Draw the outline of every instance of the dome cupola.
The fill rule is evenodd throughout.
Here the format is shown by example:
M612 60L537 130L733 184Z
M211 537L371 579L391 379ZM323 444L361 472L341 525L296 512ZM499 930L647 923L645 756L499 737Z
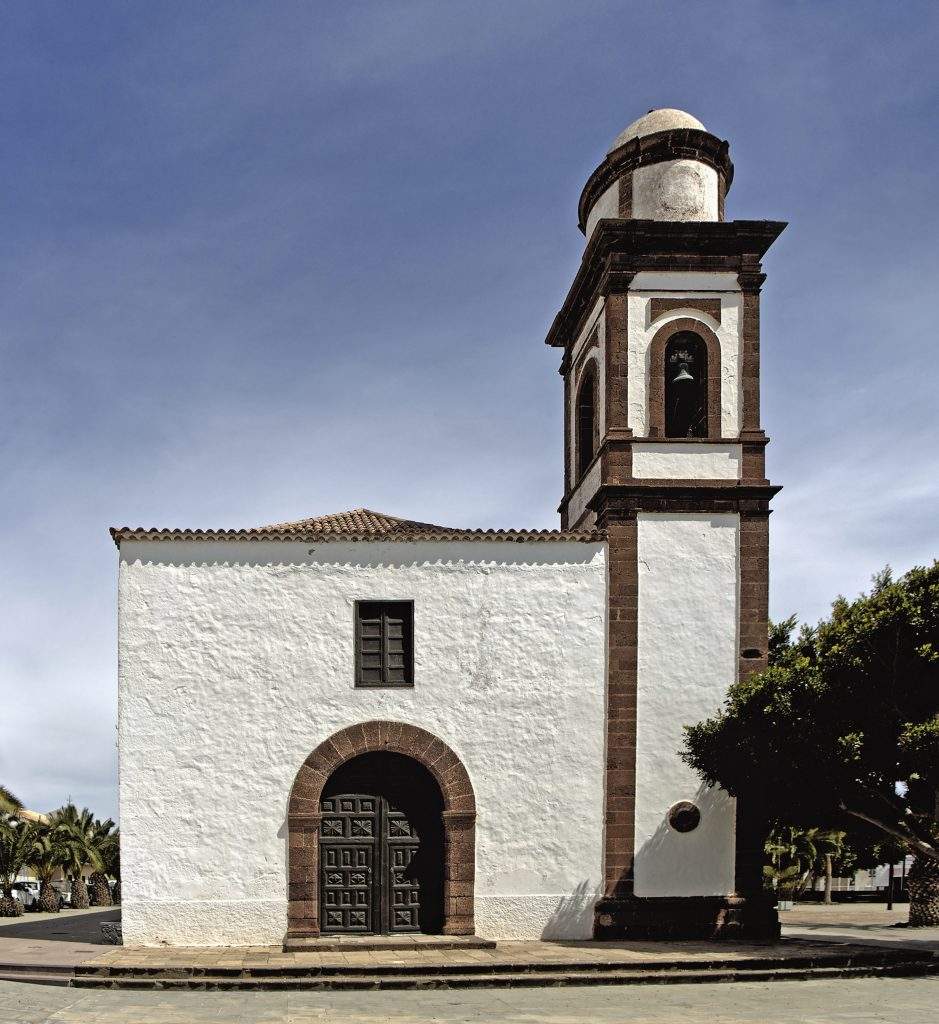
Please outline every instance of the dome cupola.
M674 221L722 221L724 217L724 198L733 178L733 166L730 160L728 143L711 134L699 120L687 112L672 108L652 109L632 123L616 137L604 160L591 176L583 191L579 206L579 225L589 241L597 222L606 218Z

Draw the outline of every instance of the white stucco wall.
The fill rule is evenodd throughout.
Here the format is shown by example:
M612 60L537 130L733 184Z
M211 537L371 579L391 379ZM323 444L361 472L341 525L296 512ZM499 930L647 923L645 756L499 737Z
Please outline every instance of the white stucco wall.
M632 196L632 216L637 219L648 219L674 221L718 221L718 174L713 168L696 160L678 159L637 167L633 173Z
M739 479L741 474L741 446L732 444L724 445L704 444L661 443L633 444L632 455L633 474L636 478L667 479Z
M577 527L589 501L596 493L600 485L601 477L601 463L598 459L583 477L572 494L567 506L568 522L572 528Z
M708 274L689 274L688 290L681 289L681 273L667 274L669 283L655 286L653 274L638 274L628 297L628 425L638 437L648 436L649 422L648 389L651 369L650 352L652 339L659 329L673 319L684 317L695 317L713 330L719 340L721 355L721 433L723 437L734 437L740 432L742 392L739 379L742 341L742 295L738 290L724 291L719 288L732 275L720 274L710 275L712 287L709 291L701 287L702 278L707 283ZM719 297L721 304L721 320L719 324L704 312L691 308L677 308L649 323L650 298L657 297ZM653 283L640 282L639 278L653 278Z
M619 218L620 183L618 179L603 192L588 214L585 228L585 240L589 242L598 221L605 218Z
M709 515L640 514L638 521L639 608L638 628L635 856L635 893L640 896L681 896L730 894L734 887L734 801L721 790L708 790L678 756L683 740L682 727L699 721L717 711L736 676L737 636L739 517L735 514ZM701 824L690 833L678 834L667 824L668 809L680 800L691 800L701 809Z
M401 720L428 729L453 748L468 770L477 798L476 931L493 937L588 936L601 875L603 833L605 550L602 545L563 543L348 543L125 542L121 548L119 594L119 719L124 941L129 944L279 944L286 929L287 799L295 774L309 752L338 729L372 718ZM415 600L415 688L356 690L353 686L353 603L357 598Z
M632 280L633 290L654 290L661 293L666 293L674 290L680 292L734 292L738 290L737 275L731 272L686 271L655 271L639 271Z

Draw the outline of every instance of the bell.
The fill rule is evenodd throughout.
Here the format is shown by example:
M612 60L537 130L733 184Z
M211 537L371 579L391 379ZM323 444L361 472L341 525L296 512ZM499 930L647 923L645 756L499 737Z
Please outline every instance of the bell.
M693 376L688 372L687 365L688 364L682 363L678 373L673 379L673 383L686 382L693 382L694 380Z

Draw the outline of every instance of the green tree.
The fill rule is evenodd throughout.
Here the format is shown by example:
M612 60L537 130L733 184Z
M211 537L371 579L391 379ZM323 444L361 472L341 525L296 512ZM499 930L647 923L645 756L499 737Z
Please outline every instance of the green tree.
M868 838L891 839L916 857L909 876L911 925L939 923L939 562L929 567L916 567L896 581L888 569L876 576L872 590L851 602L838 597L829 618L791 640L791 629L777 646L773 666L732 686L721 713L686 729L685 759L704 779L771 811L772 818L811 829L820 823Z
M106 836L102 844L102 852L104 860L104 872L105 878L112 878L115 882L113 890L109 892L109 900L116 904L121 903L120 884L120 829L116 829Z
M793 635L797 625L797 616L794 614L779 622L770 622L768 630L768 663L771 667L783 663L789 658L795 647Z
M113 902L108 880L109 875L116 878L119 876L119 831L114 828L114 822L110 819L102 821L96 819L93 824L93 828L91 840L97 854L98 864L92 872L90 879L90 902L92 906L110 906Z
M0 814L9 814L21 810L23 806L22 802L5 786L0 785Z
M764 880L783 898L791 898L804 890L812 869L818 858L818 851L815 840L817 829L802 829L793 826L777 825L771 832L765 844L768 862L764 867Z
M846 832L841 830L819 828L816 833L817 860L813 866L816 874L824 874L825 881L824 896L824 903L832 904L832 886L835 862L842 856L845 850L845 844Z
M15 815L3 814L0 817L0 917L19 916L24 912L23 904L12 896L11 886L28 860L32 849L33 838L30 824L19 819Z
M27 864L31 867L40 883L39 900L39 909L46 912L59 912L59 896L51 882L56 872L68 864L71 853L69 837L66 829L60 825L35 824L31 827L32 841Z
M61 827L64 833L67 852L63 866L70 882L70 904L73 909L82 909L90 906L88 888L83 876L89 867L92 872L100 874L104 866L101 845L115 823L109 819L105 822L97 821L88 808L78 809L74 804L69 803L49 814L50 825Z

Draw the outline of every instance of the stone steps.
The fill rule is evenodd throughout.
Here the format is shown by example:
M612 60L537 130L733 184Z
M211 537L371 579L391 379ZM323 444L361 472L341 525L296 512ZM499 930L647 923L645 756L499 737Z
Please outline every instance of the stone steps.
M213 991L230 990L353 990L442 989L605 985L754 982L880 976L916 976L939 973L939 959L927 953L901 951L881 952L812 958L793 958L785 961L764 959L694 963L687 960L644 964L586 961L567 963L500 963L412 965L239 968L111 968L86 965L77 968L71 982L74 987Z
M61 964L13 963L0 963L0 981L21 981L33 984L52 985L68 985L73 977L73 966Z
M307 937L286 937L283 942L284 953L309 952L319 953L380 951L392 954L397 951L478 949L496 949L496 941L474 936L428 936L424 935L410 936L406 935L396 936L377 935L379 936Z

